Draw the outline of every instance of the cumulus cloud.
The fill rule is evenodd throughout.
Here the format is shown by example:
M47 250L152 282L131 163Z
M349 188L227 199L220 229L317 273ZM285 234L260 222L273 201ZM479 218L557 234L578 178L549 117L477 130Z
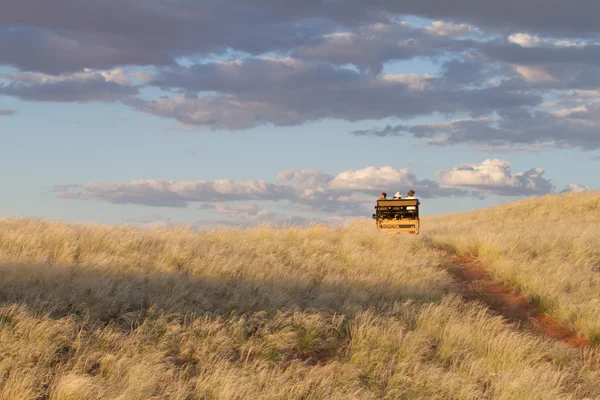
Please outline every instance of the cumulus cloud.
M437 176L443 184L450 186L466 187L484 193L508 196L543 195L553 191L553 186L549 180L543 177L545 171L541 168L534 168L527 171L513 174L511 171L511 166L508 161L496 159L488 159L480 163L472 163L462 164L449 170L438 171Z
M416 190L420 197L427 198L466 196L473 195L468 191L460 188L446 187L441 187L437 182L427 179L423 180L419 180L415 173L406 168L398 170L392 167L387 166L385 167L369 167L359 170L350 170L342 172L334 177L329 183L329 188L336 190L356 191L376 195L383 188L391 188L394 190L403 190L406 192L410 189Z
M271 219L267 212L259 210L253 201L283 202L283 206L304 212L333 213L346 217L365 215L365 204L371 203L381 190L416 190L420 197L428 198L472 195L469 191L454 187L442 187L436 182L429 180L419 180L414 173L406 169L398 170L392 167L368 167L364 169L344 171L336 175L331 175L315 170L285 170L276 175L275 184L264 180L242 181L235 181L227 179L187 181L159 181L155 180L135 181L128 183L91 183L83 185L75 184L57 185L54 189L60 198L104 201L119 204L134 204L159 207L188 207L190 203L202 203L201 208L213 210L217 214L226 215L243 216L247 219Z
M517 44L522 47L530 48L539 46L543 43L540 38L536 36L523 33L517 33L511 35L507 38L509 42Z
M430 32L437 35L444 36L458 36L471 34L477 31L473 26L466 24L456 24L451 22L439 21L440 20L432 22L431 26L425 28Z
M373 167L369 167L361 170L356 170L344 171L333 178L328 186L334 189L359 190L377 190L382 187L399 186L409 186L413 185L417 182L416 175L408 169L397 170L391 167L383 167L379 168Z
M436 175L437 180L420 179L409 169L397 169L391 166L375 167L343 171L336 174L329 174L313 169L290 169L279 172L273 183L264 180L236 181L227 179L186 181L162 181L150 180L125 183L98 183L57 185L54 189L59 198L102 201L119 204L134 204L158 207L187 207L193 204L199 204L199 209L211 211L217 218L206 220L209 225L230 222L238 226L247 226L259 223L300 224L319 221L331 224L346 223L356 218L364 218L369 215L374 201L381 191L406 193L410 189L416 190L417 197L424 199L471 196L481 198L491 194L505 196L521 196L550 193L554 188L540 167L512 174L509 162L502 160L486 160L480 164L463 164L449 170L439 171ZM287 212L282 213L266 210L260 204L269 204ZM310 217L287 215L290 213L309 213Z
M309 186L322 186L327 184L332 178L332 176L321 171L312 169L306 169L300 170L292 169L288 169L282 171L277 174L276 179L279 182L292 181L298 184L305 184Z
M587 186L579 184L569 184L559 193L579 193L591 191L592 189Z
M516 71L525 81L532 82L558 81L558 79L549 73L539 68L523 66L515 66Z

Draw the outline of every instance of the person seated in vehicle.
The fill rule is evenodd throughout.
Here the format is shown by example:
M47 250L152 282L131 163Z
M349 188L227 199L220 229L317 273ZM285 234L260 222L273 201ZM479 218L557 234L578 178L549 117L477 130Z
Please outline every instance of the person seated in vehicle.
M387 194L386 192L382 192L380 195L379 200L387 200ZM378 207L379 206L375 205L374 209L377 209Z
M413 196L415 195L415 191L411 189L407 194L409 195L404 199L417 199ZM416 207L414 206L408 206L406 207L407 211L414 212L416 209Z
M403 211L402 207L393 207L393 208L395 211L393 215L395 219L402 219L403 217ZM399 191L397 192L396 192L393 198L393 200L400 200L402 199L402 195Z

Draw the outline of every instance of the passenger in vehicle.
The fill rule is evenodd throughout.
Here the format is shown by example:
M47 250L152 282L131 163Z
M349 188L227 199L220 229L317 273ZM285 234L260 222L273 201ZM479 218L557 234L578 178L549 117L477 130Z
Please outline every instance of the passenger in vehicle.
M382 200L387 200L387 194L386 192L382 192L380 195L379 199ZM375 205L374 209L378 209L378 207L379 206Z
M404 199L417 199L413 196L415 195L415 191L411 189L407 194L409 195ZM412 212L416 211L416 207L414 206L407 206L406 209L407 211Z
M396 192L393 198L393 200L397 200L401 199L401 195L402 196L400 192Z

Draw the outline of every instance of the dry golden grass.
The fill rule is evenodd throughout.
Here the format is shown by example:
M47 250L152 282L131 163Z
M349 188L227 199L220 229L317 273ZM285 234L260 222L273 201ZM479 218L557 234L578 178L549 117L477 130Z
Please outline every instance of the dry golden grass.
M600 344L600 190L595 192L554 195L520 201L480 211L427 218L424 223L426 239L435 245L452 249L462 255L473 255L483 261L493 278L524 293L541 309L586 335L593 343Z
M600 369L588 362L592 355L521 332L488 312L483 305L465 302L453 294L453 283L444 268L444 258L421 237L390 237L377 233L371 224L354 224L349 230L323 227L278 229L261 226L245 232L232 229L196 232L182 228L167 230L144 230L128 227L80 226L34 220L0 220L0 399L320 399L560 399L595 398L600 391Z

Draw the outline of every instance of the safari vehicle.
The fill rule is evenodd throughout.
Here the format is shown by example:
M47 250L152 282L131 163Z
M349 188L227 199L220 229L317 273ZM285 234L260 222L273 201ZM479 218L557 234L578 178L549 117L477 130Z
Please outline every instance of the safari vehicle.
M400 233L419 234L420 223L419 214L419 199L399 199L397 200L377 200L376 213L372 215L376 222L377 230L382 230L391 233Z

